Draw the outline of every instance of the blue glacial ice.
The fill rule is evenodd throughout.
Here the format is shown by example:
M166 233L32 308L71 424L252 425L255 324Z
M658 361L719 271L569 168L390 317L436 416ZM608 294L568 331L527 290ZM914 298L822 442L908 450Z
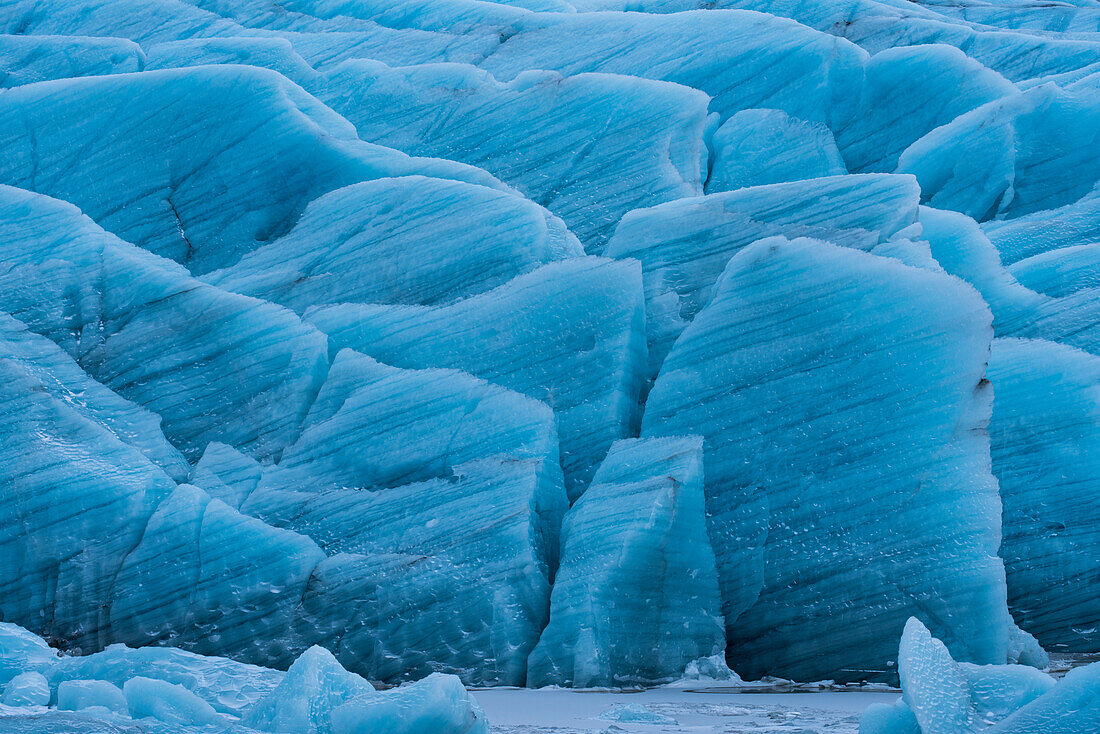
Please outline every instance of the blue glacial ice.
M551 599L550 620L528 662L528 686L555 684L581 687L649 685L677 678L690 662L725 649L714 553L706 534L703 482L702 438L696 436L624 440L614 443L586 491L565 516L562 529L562 559Z
M989 463L988 423L992 395L984 374L992 331L988 309L974 290L958 279L874 255L813 240L773 238L748 246L730 260L711 301L682 333L662 367L645 407L642 435L676 435L695 429L705 437L707 506L722 585L729 653L735 670L748 677L769 672L800 680L888 677L884 665L903 622L918 609L927 609L960 657L985 664L1006 660L1009 628L1002 561L995 555L1000 541L1000 501ZM898 523L922 530L899 537Z
M1095 731L1097 670L1085 667L1054 684L1045 654L1098 651L1096 434L1100 349L1100 10L1093 1L750 0L11 0L0 7L0 541L0 615L76 655L59 657L31 633L0 627L0 699L22 710L3 724L17 731L486 731L461 685L648 685L732 663L743 675L903 682L903 704L868 711L866 732Z
M894 705L875 704L863 714L859 734L973 734L979 731L994 734L1030 734L1036 732L1059 734L1088 734L1100 730L1100 662L1070 671L1063 679L1058 680L1032 667L1016 665L977 665L955 661L943 643L934 637L918 618L911 618L905 625L898 656L898 665L902 688L902 699Z
M242 664L223 658L202 656L171 648L137 650L118 645L86 657L59 657L43 640L14 625L0 626L0 658L20 672L5 683L0 727L6 732L66 732L73 734L108 732L182 734L248 734L255 731L288 734L488 734L488 723L481 709L454 676L435 674L407 686L379 692L366 680L344 669L329 652L316 646L305 651L284 672Z

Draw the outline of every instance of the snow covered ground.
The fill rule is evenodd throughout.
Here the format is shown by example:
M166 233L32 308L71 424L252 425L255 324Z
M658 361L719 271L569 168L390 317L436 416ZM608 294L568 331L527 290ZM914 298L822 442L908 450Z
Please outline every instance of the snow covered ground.
M899 697L899 692L863 690L840 691L744 693L742 688L663 688L632 692L502 688L477 690L474 694L487 716L495 734L567 734L595 732L644 732L649 733L696 732L720 734L773 732L787 734L856 734L861 712L872 703L893 703Z

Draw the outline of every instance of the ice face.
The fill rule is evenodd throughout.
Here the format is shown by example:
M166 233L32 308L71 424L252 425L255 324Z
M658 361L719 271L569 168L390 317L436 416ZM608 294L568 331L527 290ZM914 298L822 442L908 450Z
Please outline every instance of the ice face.
M1100 358L1066 346L1037 340L997 339L993 344L988 375L996 387L990 432L993 468L999 479L1004 508L1001 556L1005 559L1009 604L1018 622L1050 650L1100 651L1100 607L1086 580L1100 562L1100 551L1095 532L1098 504L1093 481L1097 424L1094 414L1100 407Z
M552 595L549 622L529 660L527 685L570 685L580 687L602 687L659 683L678 677L690 661L725 649L714 555L706 533L703 487L702 440L698 437L681 438L629 439L616 442L595 474L591 486L566 514L562 530L562 561Z
M7 88L56 79L142 71L145 55L137 44L122 38L80 38L65 36L40 36L4 35L0 38L0 87Z
M711 300L677 340L650 393L642 423L642 435L675 435L694 428L705 436L707 506L723 589L729 654L740 675L761 675L760 659L769 657L768 672L803 680L884 676L894 641L885 629L899 628L915 609L936 606L935 620L952 620L943 631L961 657L985 663L1005 660L1009 626L1002 564L996 553L1000 538L1000 505L984 432L992 397L983 376L991 334L989 313L977 293L957 279L859 251L814 241L772 239L755 243L732 258ZM805 625L800 645L791 644L791 630ZM758 599L745 585L756 576ZM850 437L855 426L866 432L857 442ZM920 528L898 537L896 527ZM833 395L827 405L811 396ZM911 301L899 293L926 295ZM746 507L764 507L747 517Z

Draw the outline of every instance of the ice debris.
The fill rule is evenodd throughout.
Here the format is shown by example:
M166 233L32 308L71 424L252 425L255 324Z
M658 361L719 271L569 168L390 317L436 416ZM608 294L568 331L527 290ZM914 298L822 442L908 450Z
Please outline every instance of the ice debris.
M58 657L41 639L16 626L0 622L0 657L9 671L21 670L3 686L0 728L6 732L161 732L175 734L246 734L251 731L296 734L485 734L490 730L484 714L455 676L437 674L395 689L377 691L367 680L345 670L327 650L316 646L305 651L285 673L173 649L135 650L119 645L87 657Z

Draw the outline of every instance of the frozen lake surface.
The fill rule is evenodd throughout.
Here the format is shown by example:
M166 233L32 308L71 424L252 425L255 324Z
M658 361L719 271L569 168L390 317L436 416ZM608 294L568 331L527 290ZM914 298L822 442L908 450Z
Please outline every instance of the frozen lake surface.
M652 733L695 732L720 734L773 732L787 734L856 734L860 715L867 706L875 702L894 703L900 694L895 691L836 691L745 693L740 689L716 688L664 688L635 692L574 691L559 689L505 689L477 690L474 694L486 713L496 734L567 734L595 732L643 732Z

